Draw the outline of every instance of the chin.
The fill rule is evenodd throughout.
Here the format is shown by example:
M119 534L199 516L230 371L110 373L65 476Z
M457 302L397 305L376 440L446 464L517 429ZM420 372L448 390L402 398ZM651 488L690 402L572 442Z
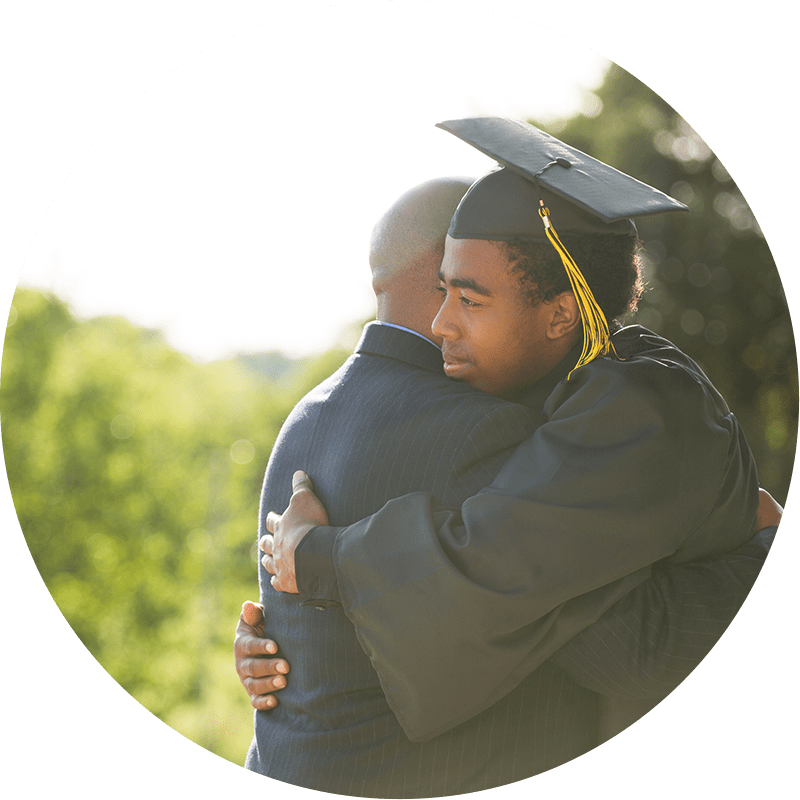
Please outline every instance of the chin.
M463 381L474 388L491 395L503 398L505 397L504 388L498 387L494 384L478 378L468 378Z

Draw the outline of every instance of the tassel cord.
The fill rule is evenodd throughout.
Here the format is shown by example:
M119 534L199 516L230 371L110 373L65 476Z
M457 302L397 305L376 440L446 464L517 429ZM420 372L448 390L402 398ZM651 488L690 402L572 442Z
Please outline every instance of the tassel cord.
M616 352L611 341L607 321L583 275L574 260L560 240L549 218L549 210L542 205L539 212L544 224L547 237L560 257L569 279L580 312L583 329L583 348L580 358L568 376L568 380L575 370L599 356L608 354L610 350Z

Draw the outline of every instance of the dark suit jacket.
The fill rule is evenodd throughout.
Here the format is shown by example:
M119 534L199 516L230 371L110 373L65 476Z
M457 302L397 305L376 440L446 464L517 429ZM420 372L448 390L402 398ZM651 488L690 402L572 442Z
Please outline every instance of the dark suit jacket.
M678 686L710 651L726 630L751 590L769 553L777 528L762 529L749 543L721 557L698 560L684 565L655 567L649 580L643 582L610 609L595 623L570 640L550 658L549 664L560 666L578 683L597 692L601 699L600 740L604 742L643 716Z
M255 735L245 764L249 769L295 785L351 796L410 797L446 795L489 788L527 777L574 758L597 743L597 695L574 682L557 666L545 665L496 705L443 735L422 743L410 742L387 703L380 682L340 606L317 611L298 596L274 592L262 567L261 582L267 628L293 669L275 710L255 713ZM305 469L336 526L349 524L379 509L388 499L424 489L444 503L457 505L489 483L517 444L531 434L534 424L529 410L477 392L443 376L440 351L419 336L373 323L367 327L356 352L340 370L300 402L284 425L270 459L261 496L260 535L267 510L283 510L290 500L292 471ZM420 653L419 658L435 658L435 653Z
M275 710L254 715L256 731L246 763L247 768L295 785L352 796L393 797L437 797L495 787L534 775L575 758L598 744L618 721L608 710L608 698L617 689L627 690L635 647L648 649L662 672L643 671L653 679L638 686L648 708L669 678L691 671L681 653L665 652L664 628L647 624L670 613L663 594L644 588L610 611L557 658L543 665L494 706L444 734L421 744L409 741L386 702L382 687L340 606L320 611L297 596L274 593L261 572L268 630L292 665L291 678ZM302 401L288 419L271 457L262 495L261 534L267 510L283 510L291 495L290 474L299 467L309 472L335 526L347 524L377 509L390 497L426 488L445 504L457 504L488 483L512 450L535 426L528 411L443 379L440 353L422 339L396 329L371 325L347 365ZM749 588L729 578L724 603L715 596L695 604L681 597L689 629L704 625L699 650L711 645L729 622ZM718 624L707 623L708 600L717 605ZM419 659L436 659L436 652L419 652ZM605 648L597 643L599 629L607 636ZM751 553L755 573L763 559ZM693 575L679 575L680 587Z

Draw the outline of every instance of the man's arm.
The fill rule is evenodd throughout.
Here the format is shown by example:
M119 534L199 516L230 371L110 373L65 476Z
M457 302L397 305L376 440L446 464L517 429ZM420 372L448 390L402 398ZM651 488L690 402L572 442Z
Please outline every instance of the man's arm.
M243 604L242 611L236 629L234 644L235 667L240 680L250 699L253 708L264 711L274 708L278 702L273 693L285 687L289 670L289 663L283 658L271 658L278 650L277 643L264 637L264 629L263 606L248 601Z
M742 606L754 584L768 555L784 510L765 489L760 489L756 535L742 547L721 556L668 567L656 567L650 579L642 583L605 613L598 621L566 643L551 659L584 686L611 698L660 700L680 684L710 651L720 638Z
M607 697L622 700L661 700L681 683L717 643L741 607L759 575L774 538L776 527L767 527L757 533L751 541L729 554L676 566L654 568L652 576L619 601L596 622L570 640L549 660L564 669L580 684Z

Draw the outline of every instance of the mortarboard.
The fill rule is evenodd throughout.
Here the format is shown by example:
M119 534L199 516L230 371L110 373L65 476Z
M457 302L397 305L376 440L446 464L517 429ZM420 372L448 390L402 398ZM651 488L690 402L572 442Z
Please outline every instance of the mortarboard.
M560 240L554 227L567 234L637 235L631 217L688 209L685 205L652 187L568 145L527 123L495 117L479 117L437 123L439 127L455 135L497 161L501 165L474 183L467 192L455 212L448 233L452 238L509 241L516 239L550 242L563 261L581 312L584 331L584 349L576 367L608 353L611 346L608 324L580 270Z
M462 201L451 225L450 235L454 238L476 238L498 240L522 239L545 240L544 227L538 213L540 198L551 208L553 221L563 233L603 233L636 235L630 218L677 210L687 210L686 206L658 190L564 143L527 123L495 117L479 117L437 123L439 127L455 135L497 161L503 168L494 170L473 184Z

